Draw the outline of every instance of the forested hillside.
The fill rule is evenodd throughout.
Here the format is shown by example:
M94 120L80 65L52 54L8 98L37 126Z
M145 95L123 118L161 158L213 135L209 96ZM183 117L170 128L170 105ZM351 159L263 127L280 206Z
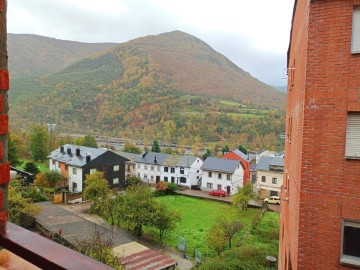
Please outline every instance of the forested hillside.
M136 39L78 61L55 73L44 76L12 80L10 95L11 112L10 114L12 127L28 128L32 122L57 122L59 131L74 133L92 133L150 140L156 138L169 142L180 142L188 144L223 141L246 144L252 147L273 147L278 141L278 135L284 131L284 108L285 96L273 88L266 85L238 67L229 60L195 37L179 31Z

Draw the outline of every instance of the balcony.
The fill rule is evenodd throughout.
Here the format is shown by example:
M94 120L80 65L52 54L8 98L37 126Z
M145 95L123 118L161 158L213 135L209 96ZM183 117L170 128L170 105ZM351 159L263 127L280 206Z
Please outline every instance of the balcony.
M105 270L114 269L103 264L50 240L7 221L0 220L0 246L28 262L25 267L21 259L14 259L11 254L12 259L7 261L7 265L9 269L39 269L34 266L36 266L42 269L50 269L54 270L67 269L76 269L83 270L90 269ZM4 257L9 258L10 254L6 254Z

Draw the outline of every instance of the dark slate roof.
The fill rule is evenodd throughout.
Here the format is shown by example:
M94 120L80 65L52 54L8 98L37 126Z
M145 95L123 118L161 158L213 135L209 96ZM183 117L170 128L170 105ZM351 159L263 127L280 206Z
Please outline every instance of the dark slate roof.
M276 157L261 157L258 164L256 166L256 170L270 171L269 167L270 165L277 166L284 166L284 159Z
M169 154L160 153L152 152L149 152L139 155L135 158L135 162L140 163L153 164L162 165L165 160L171 155ZM155 156L157 161L155 164Z
M185 155L169 155L164 161L162 165L166 166L170 166L177 167L175 166L182 167L190 167L195 161L197 157L193 156Z
M201 168L203 170L211 171L215 171L229 173L234 173L237 168L238 168L240 161L238 160L234 160L224 159L212 157L208 157L204 162Z
M129 160L129 161L134 162L137 157L141 155L139 154L125 152L113 151L114 152L117 154L118 154L123 157L124 157Z
M86 163L86 154L90 154L92 160L107 152L107 150L74 145L67 144L63 146L64 148L64 152L61 152L61 148L59 148L51 152L48 158L61 162L65 163L72 166L78 167L82 167L87 164ZM80 149L80 155L76 157L76 149ZM68 154L68 149L70 149L72 154Z

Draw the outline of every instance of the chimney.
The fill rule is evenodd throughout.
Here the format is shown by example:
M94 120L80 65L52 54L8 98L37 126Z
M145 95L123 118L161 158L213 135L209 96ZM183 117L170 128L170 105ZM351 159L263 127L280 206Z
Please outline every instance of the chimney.
M64 146L61 146L60 148L60 152L63 153L64 153Z
M67 149L67 153L68 155L72 155L71 148L69 146Z
M76 156L80 156L80 149L78 148L76 148Z
M155 155L154 162L156 165L157 163L157 159Z
M91 160L91 155L92 154L88 153L86 155L86 163L89 163Z
M145 157L147 154L146 150L145 152L142 153L142 158L146 158Z

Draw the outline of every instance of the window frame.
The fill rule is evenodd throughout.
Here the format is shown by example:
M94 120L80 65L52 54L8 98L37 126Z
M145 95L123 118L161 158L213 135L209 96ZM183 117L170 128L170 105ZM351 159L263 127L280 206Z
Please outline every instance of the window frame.
M261 176L261 182L264 183L266 182L266 176Z
M114 171L119 171L120 167L119 165L114 165Z
M113 178L113 185L117 185L121 182L119 182L119 178L117 177L115 178Z
M358 112L348 112L347 115L346 128L345 149L345 158L348 159L360 159L360 144L358 143L360 140L360 133L359 135L360 127L360 113Z
M351 53L354 54L359 54L360 52L360 6L358 5L356 6L354 6L352 14L352 26L351 45Z
M173 167L170 168L170 173L175 173L175 168Z
M272 184L277 184L277 182L278 178L274 177L272 177Z
M341 227L341 237L340 256L340 263L343 264L355 266L360 266L360 256L358 257L344 254L343 249L344 251L344 232L345 226L359 228L360 230L360 221L357 221L345 219L346 220L342 220Z

